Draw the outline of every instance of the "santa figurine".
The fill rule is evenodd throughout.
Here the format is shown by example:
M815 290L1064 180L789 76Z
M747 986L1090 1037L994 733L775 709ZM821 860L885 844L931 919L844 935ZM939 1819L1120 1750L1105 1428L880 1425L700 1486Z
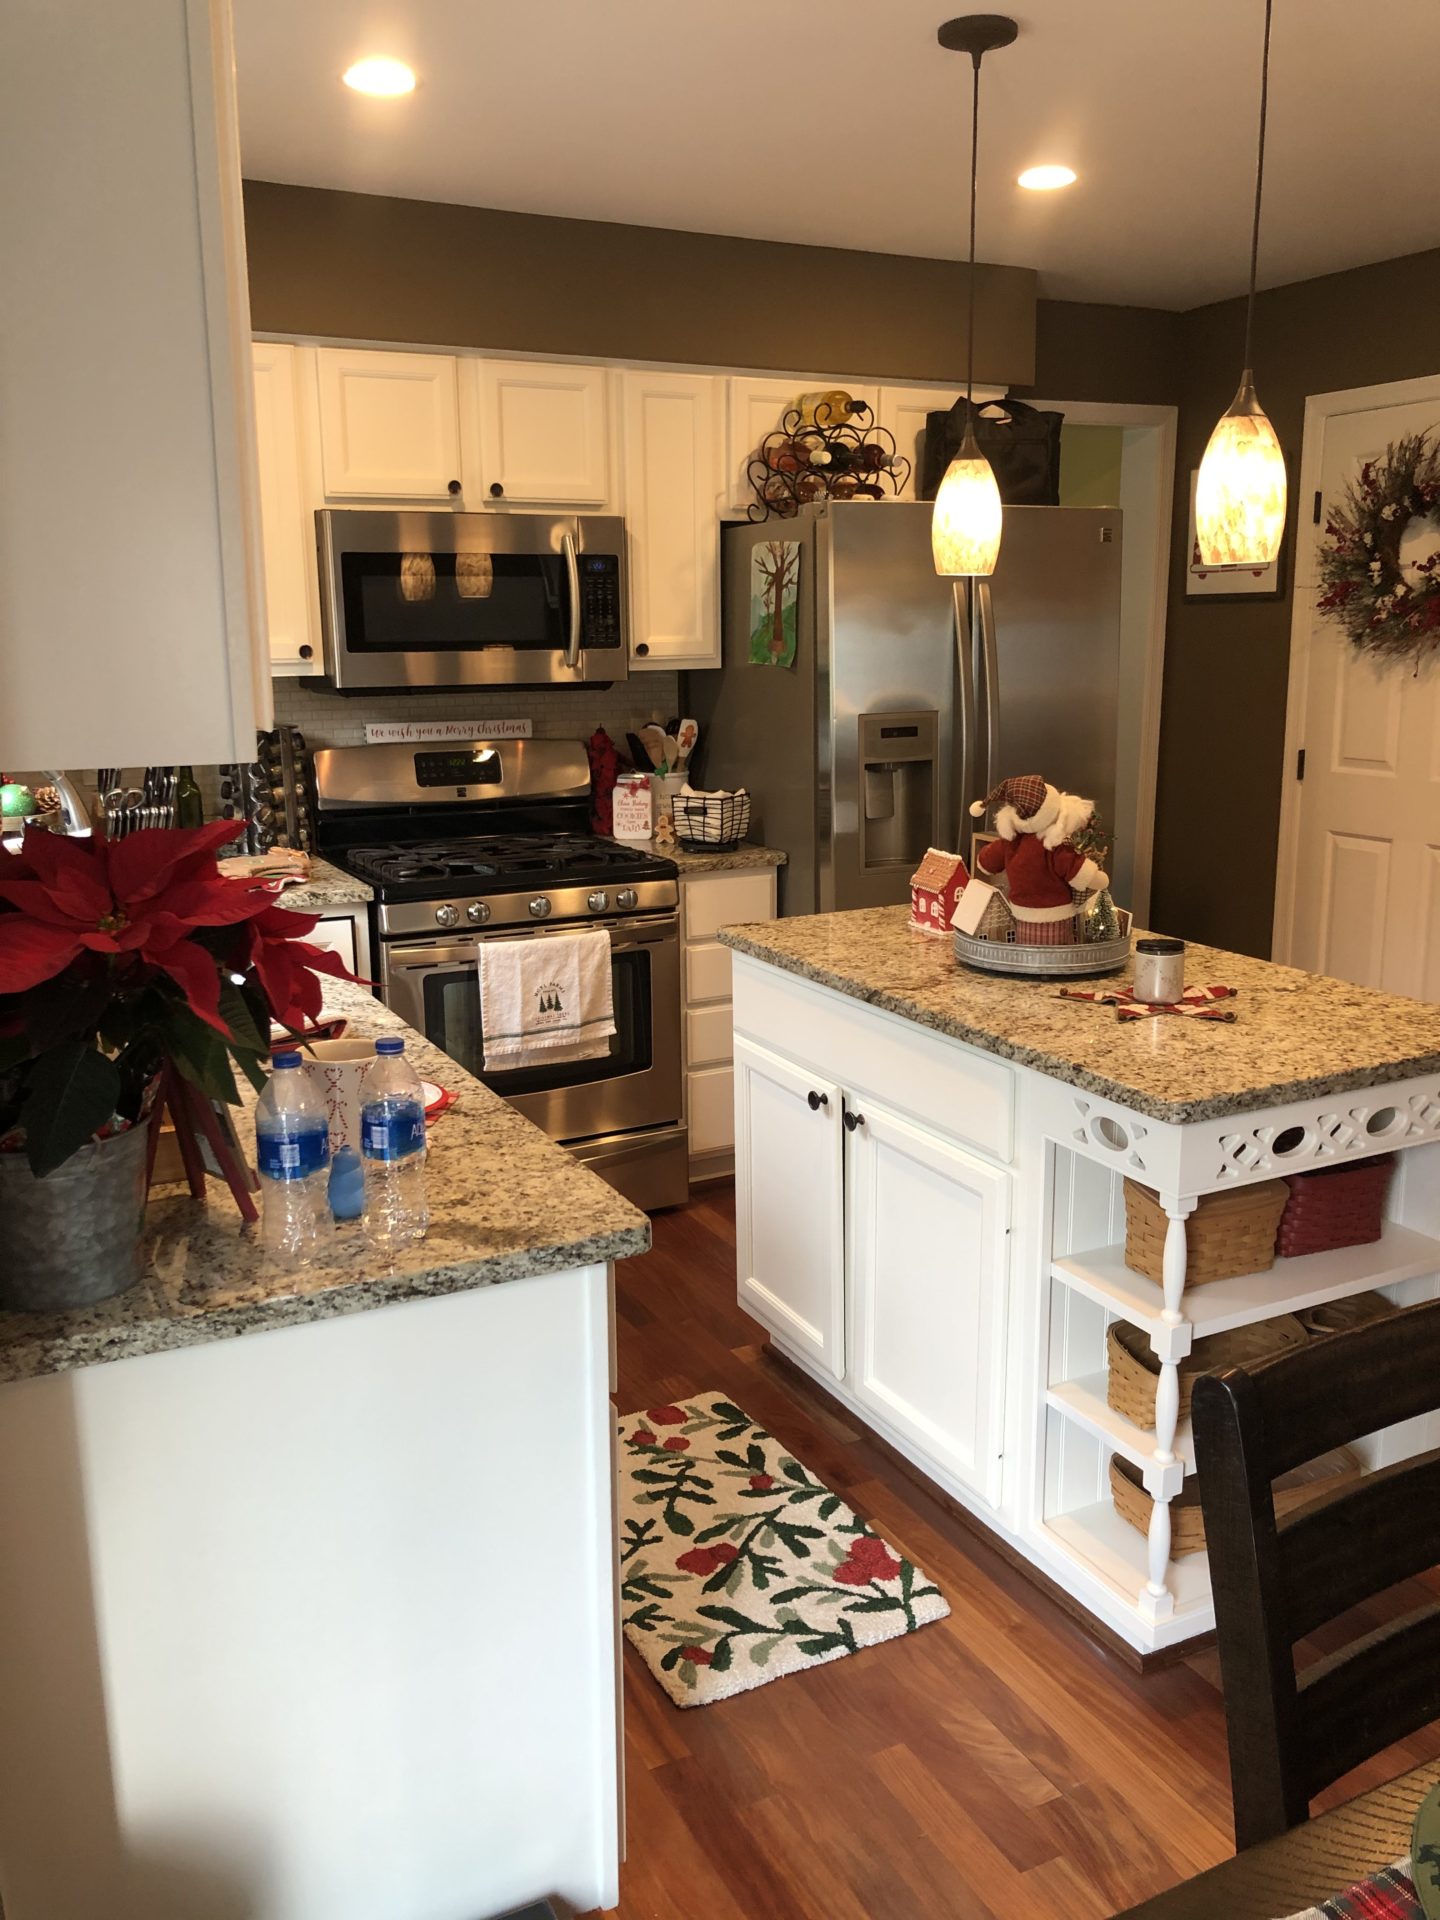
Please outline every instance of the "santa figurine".
M971 816L979 817L992 808L999 838L979 849L976 865L981 873L1004 876L1010 909L1016 921L1016 939L1026 944L1065 945L1076 940L1074 889L1086 892L1107 887L1108 875L1090 858L1068 843L1093 817L1094 802L1058 791L1038 775L1008 777L970 807Z

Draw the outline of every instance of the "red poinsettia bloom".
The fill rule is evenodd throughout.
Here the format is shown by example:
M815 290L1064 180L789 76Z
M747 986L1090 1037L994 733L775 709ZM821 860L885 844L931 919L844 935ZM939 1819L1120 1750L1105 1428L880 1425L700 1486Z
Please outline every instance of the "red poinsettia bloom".
M738 1556L738 1548L731 1542L721 1542L712 1546L696 1547L688 1550L677 1558L676 1564L679 1569L703 1576L713 1574L720 1567L734 1561Z
M663 1426L684 1424L689 1417L683 1408L673 1405L647 1410L647 1417L652 1424Z
M632 1445L644 1447L654 1446L656 1442L656 1435L648 1429L639 1428L629 1436L629 1441Z
M775 1483L774 1476L764 1472L752 1474L749 1479L749 1484L752 1489L763 1491L771 1489Z
M859 1536L851 1542L846 1560L835 1571L832 1578L839 1583L863 1587L873 1581L889 1581L897 1578L902 1570L902 1563L891 1555L884 1542L875 1536Z
M688 1450L690 1443L686 1437L672 1435L666 1438L661 1444L664 1450L675 1452Z
M276 908L268 891L218 873L214 849L234 837L234 822L217 822L202 829L149 829L116 842L29 831L19 852L0 855L0 898L13 910L0 915L0 994L17 994L57 977L87 951L108 958L121 972L148 967L166 975L179 987L195 1014L222 1033L228 1031L218 1012L222 971L214 954L192 937L197 931L249 923L254 969L277 1017L297 1026L320 1011L321 993L315 970L349 977L340 960L293 937L311 931L316 919Z
M682 1659L690 1661L694 1664L708 1666L712 1664L713 1654L704 1648L692 1645L685 1645L680 1650Z

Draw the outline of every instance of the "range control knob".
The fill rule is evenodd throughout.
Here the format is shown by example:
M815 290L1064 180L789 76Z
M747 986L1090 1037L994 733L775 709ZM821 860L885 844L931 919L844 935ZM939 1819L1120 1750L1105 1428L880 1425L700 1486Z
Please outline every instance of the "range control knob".
M447 903L436 908L435 913L436 922L443 927L452 927L457 924L459 917L458 909L452 904Z
M528 910L531 917L537 919L543 919L549 916L552 910L552 902L547 896L538 896L530 900Z
M470 922L476 924L482 924L490 920L492 910L488 903L480 901L470 903L467 909L467 917Z
M638 897L634 888L626 888L617 892L616 903L619 908L626 911L633 910L638 904Z
M589 893L587 897L587 904L590 910L598 913L606 910L609 905L609 894L603 890L597 890Z

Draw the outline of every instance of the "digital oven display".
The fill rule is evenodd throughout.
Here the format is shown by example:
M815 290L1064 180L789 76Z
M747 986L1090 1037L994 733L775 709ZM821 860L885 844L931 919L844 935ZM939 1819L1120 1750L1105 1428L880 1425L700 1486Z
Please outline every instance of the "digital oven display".
M417 752L414 757L415 777L419 787L455 787L500 784L504 778L500 753L489 747L476 749L464 748Z

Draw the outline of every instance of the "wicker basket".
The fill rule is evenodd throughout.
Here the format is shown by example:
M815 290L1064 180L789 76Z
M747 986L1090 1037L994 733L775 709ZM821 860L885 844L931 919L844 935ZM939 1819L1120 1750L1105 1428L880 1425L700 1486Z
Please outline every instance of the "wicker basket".
M1276 1229L1290 1193L1282 1179L1202 1196L1185 1223L1187 1247L1186 1286L1192 1286L1244 1274L1262 1272L1274 1265ZM1163 1254L1169 1220L1153 1191L1128 1179L1124 1183L1126 1207L1125 1266L1157 1282L1163 1278Z
M1378 1241L1382 1234L1384 1204L1395 1163L1391 1154L1354 1163L1286 1176L1288 1199L1277 1230L1276 1251L1282 1257L1292 1257Z
M1398 1310L1394 1302L1379 1292L1368 1290L1341 1299L1304 1309L1297 1315L1308 1336L1318 1336L1330 1333L1347 1331L1385 1317Z
M1273 1484L1273 1504L1277 1520L1361 1477L1365 1468L1359 1458L1349 1447L1341 1447L1297 1468ZM1118 1455L1113 1455L1108 1466L1112 1497L1118 1515L1141 1533L1147 1534L1154 1501L1143 1485L1139 1469ZM1206 1543L1198 1483L1193 1473L1185 1477L1180 1493L1171 1501L1171 1558L1180 1558L1204 1550Z
M1283 1314L1272 1319L1208 1336L1195 1342L1190 1354L1179 1363L1179 1418L1186 1418L1195 1381L1203 1373L1257 1360L1285 1348L1304 1344L1308 1333L1298 1317ZM1114 1322L1107 1331L1107 1404L1143 1430L1155 1427L1155 1404L1160 1365L1147 1336L1126 1322Z

